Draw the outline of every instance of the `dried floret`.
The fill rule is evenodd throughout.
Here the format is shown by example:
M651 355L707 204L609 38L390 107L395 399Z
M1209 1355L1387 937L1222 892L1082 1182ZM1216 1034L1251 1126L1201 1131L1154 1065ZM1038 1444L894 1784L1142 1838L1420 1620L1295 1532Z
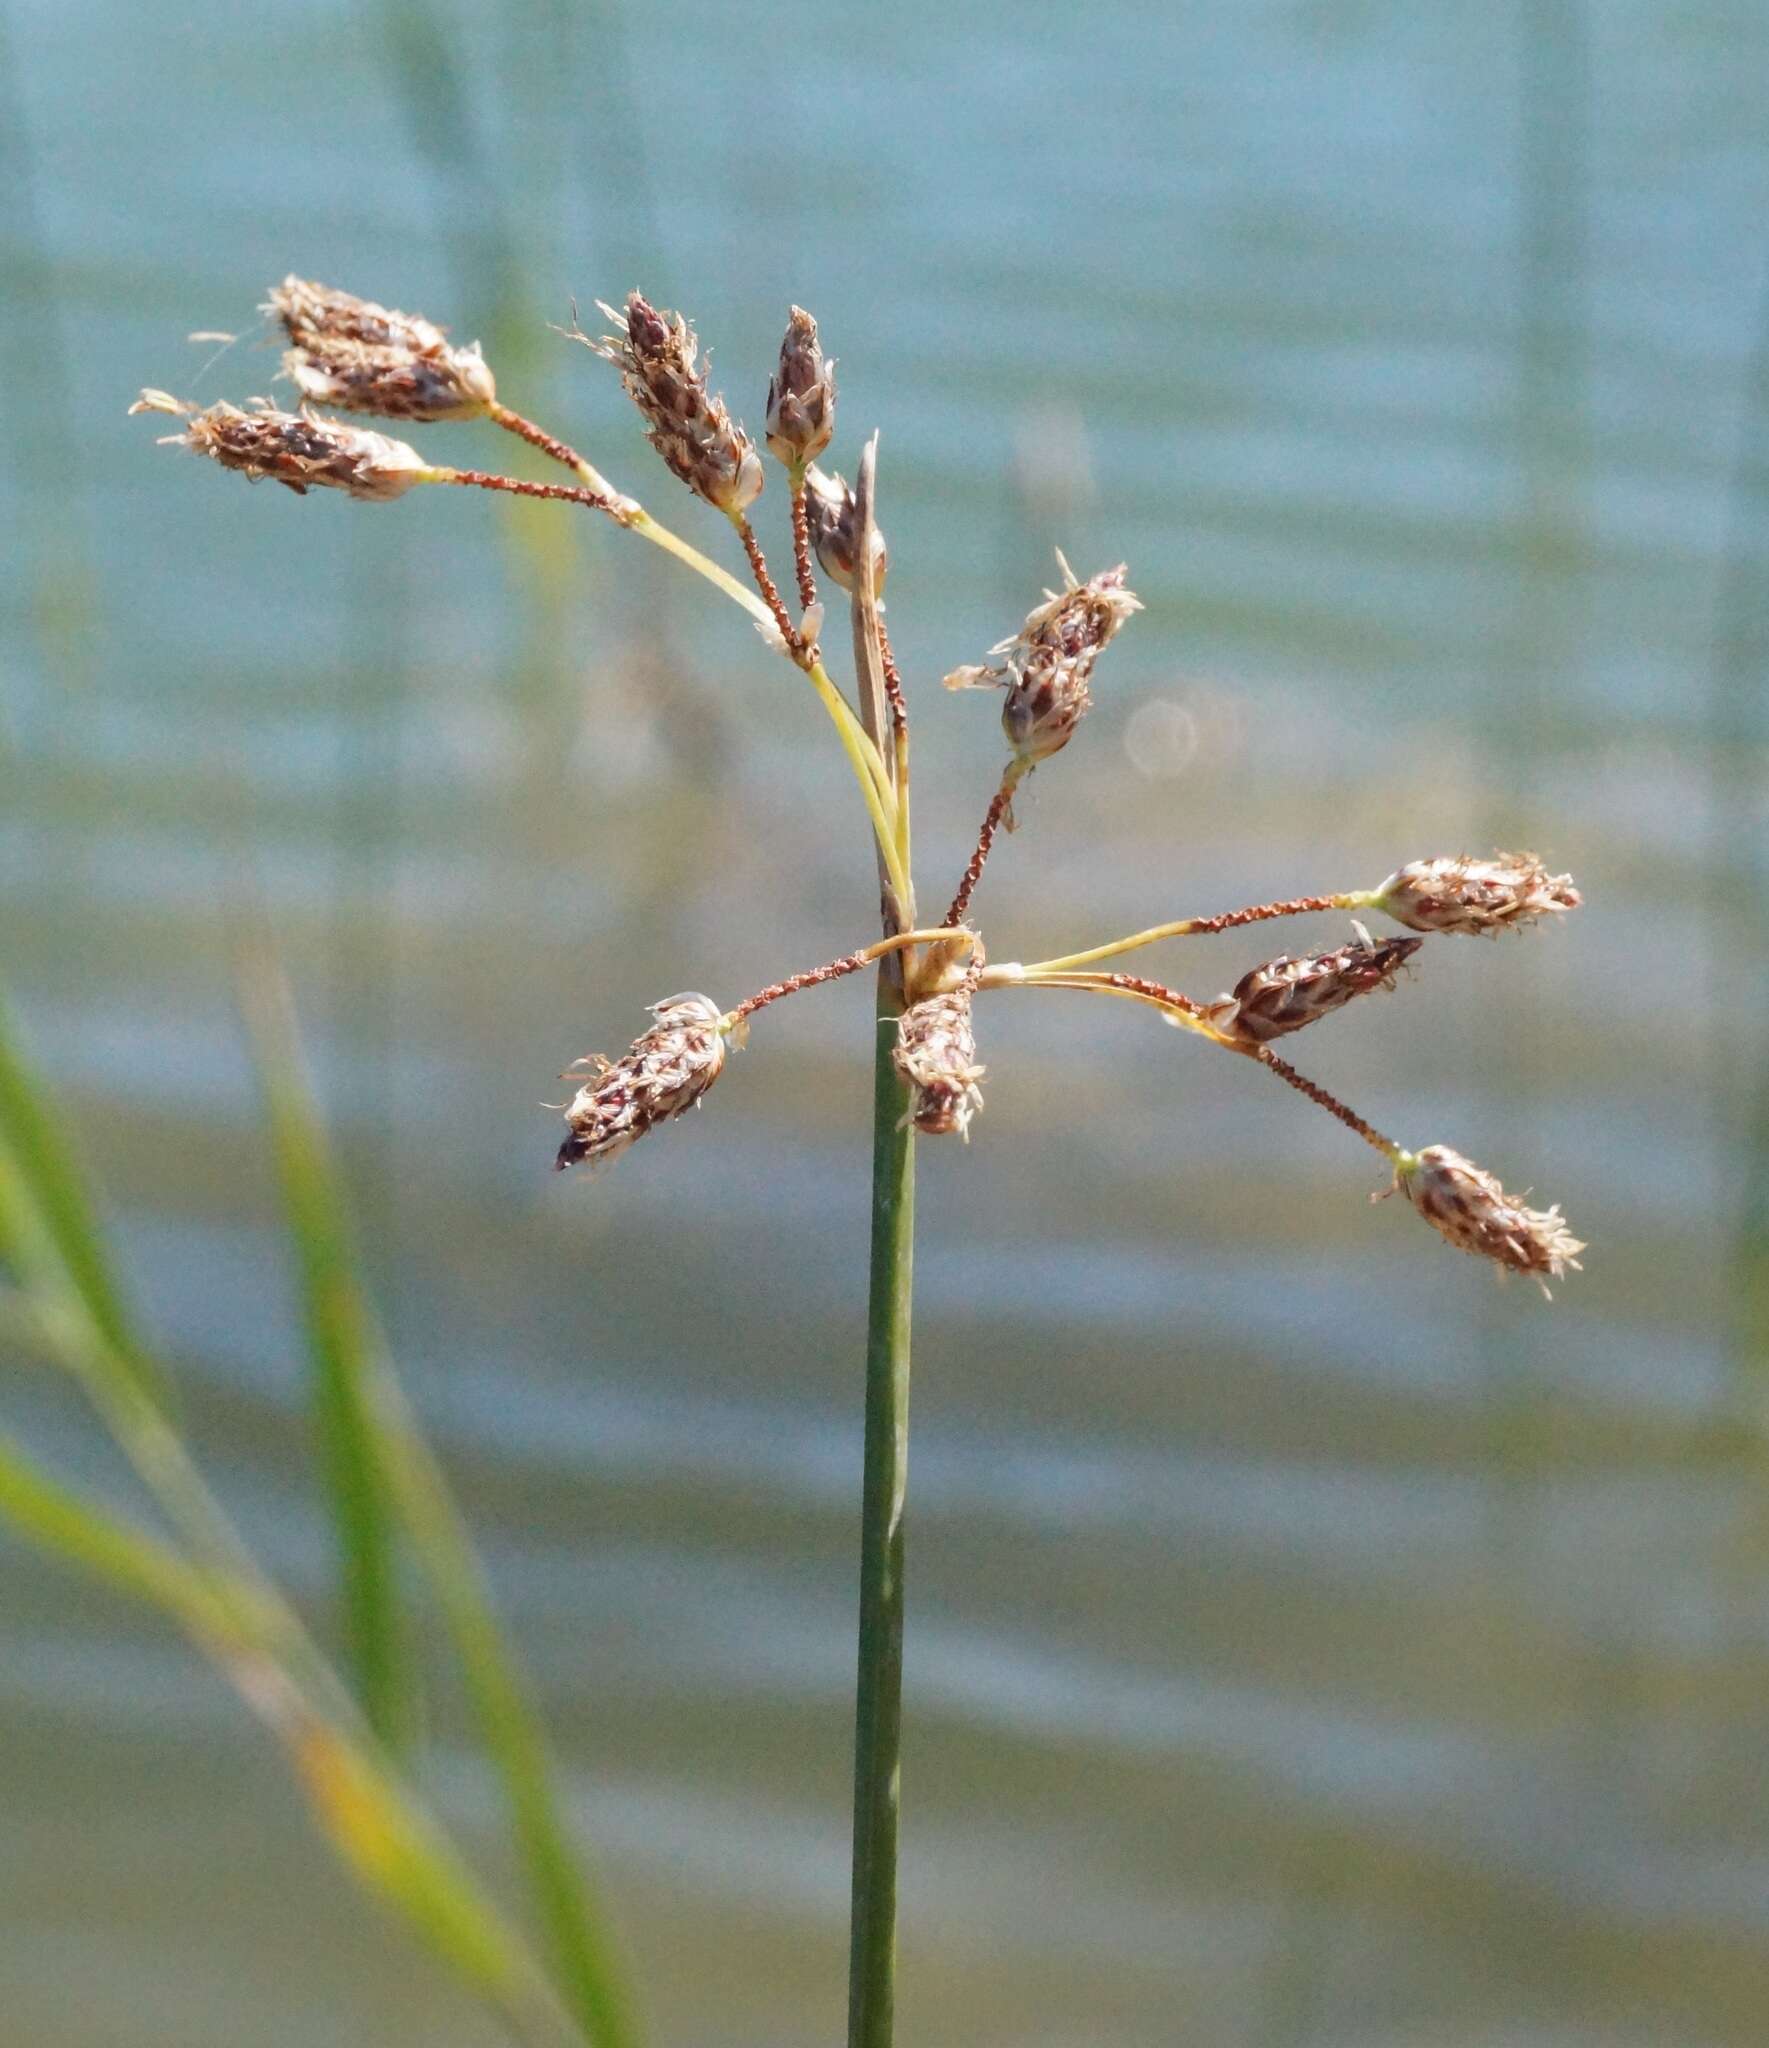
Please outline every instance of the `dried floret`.
M199 411L158 390L144 390L130 412L152 411L170 414L186 421L181 434L165 437L253 480L270 478L303 495L310 487L338 488L361 500L376 502L394 499L425 477L429 469L418 451L394 438L307 413L289 414L258 398L248 411L224 402Z
M478 347L453 347L436 324L291 275L271 291L264 310L280 319L293 345L284 358L284 371L308 400L349 410L423 422L478 416L496 402L495 380Z
M1393 989L1399 969L1425 942L1417 937L1377 942L1359 925L1355 941L1328 952L1299 956L1281 955L1245 974L1232 991L1207 1008L1206 1015L1219 1030L1245 1044L1260 1045L1303 1028L1365 993Z
M917 1130L927 1135L957 1134L968 1141L970 1118L984 1106L979 1083L986 1069L977 1063L972 1018L972 991L968 983L954 990L929 997L913 1005L901 1015L892 1056L897 1071L912 1091L909 1118Z
M1101 651L1142 604L1126 586L1126 565L1103 571L1081 584L1059 552L1064 588L1060 592L1046 591L1046 602L1029 614L1018 633L997 644L990 652L1000 660L960 668L944 677L947 688L1006 687L1002 726L1017 759L1029 766L1057 753L1068 742L1091 703L1089 681Z
M1510 1196L1495 1177L1449 1147L1438 1145L1417 1153L1401 1152L1396 1159L1394 1185L1435 1229L1458 1249L1493 1261L1504 1271L1524 1273L1535 1279L1547 1298L1549 1278L1559 1278L1567 1269L1580 1270L1577 1254L1587 1247L1572 1235L1556 1205L1543 1212L1529 1208L1522 1199Z
M593 1057L594 1077L585 1082L564 1112L571 1133L559 1148L555 1164L560 1170L583 1161L593 1166L611 1161L660 1123L673 1118L695 1104L720 1075L726 1057L727 1037L720 1008L705 995L691 992L673 996L651 1007L656 1021L617 1062Z
M1577 908L1582 899L1570 875L1551 876L1533 853L1499 853L1486 860L1460 856L1417 861L1405 865L1368 896L1370 905L1415 931L1488 935Z
M823 357L816 320L805 310L794 305L782 345L777 369L768 386L766 414L766 444L779 461L795 472L824 452L833 436L835 409L834 364Z

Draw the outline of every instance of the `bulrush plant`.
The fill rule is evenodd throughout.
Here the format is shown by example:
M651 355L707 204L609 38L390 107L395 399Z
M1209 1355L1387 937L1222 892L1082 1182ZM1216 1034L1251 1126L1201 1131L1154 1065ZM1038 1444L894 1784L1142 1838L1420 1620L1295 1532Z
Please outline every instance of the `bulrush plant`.
M373 503L437 484L556 499L598 514L671 555L734 601L806 684L832 723L867 819L880 877L882 935L835 960L771 983L730 1008L692 992L654 1004L651 1024L617 1060L596 1060L567 1107L558 1167L602 1170L653 1130L701 1104L762 1011L826 983L876 966L878 996L857 1697L849 2041L880 2048L892 2035L915 1137L968 1136L983 1102L974 1011L1007 992L1056 991L1137 1003L1202 1044L1253 1061L1332 1116L1383 1158L1395 1190L1452 1245L1547 1287L1583 1250L1554 1209L1534 1210L1447 1145L1405 1149L1281 1058L1273 1045L1413 972L1429 939L1487 935L1562 916L1580 903L1577 889L1530 854L1438 855L1407 862L1375 887L1309 895L1176 920L1036 961L990 962L972 906L998 831L1013 828L1015 792L1077 738L1100 657L1141 608L1121 563L1080 579L1059 556L1060 582L982 661L953 669L949 688L1000 690L1008 756L967 864L938 923L922 923L912 868L910 718L881 605L889 559L876 517L876 436L860 450L852 484L816 465L835 438L836 385L813 317L794 306L766 397L761 448L711 385L692 325L633 292L600 334L560 330L617 371L669 472L730 522L748 569L748 584L662 524L573 447L504 404L481 352L452 345L436 325L291 276L271 292L266 311L283 325L298 409L184 406L163 392L144 392L138 407L180 417L179 443L225 467L301 490L328 486ZM1112 964L1156 945L1326 911L1381 916L1413 936L1375 939L1363 925L1326 950L1276 956L1247 969L1227 994L1205 1001ZM315 408L417 423L482 421L518 437L571 475L568 484L429 463L408 445ZM785 470L796 603L782 597L751 518L767 483L763 449ZM854 666L850 696L825 665L819 571L846 595Z

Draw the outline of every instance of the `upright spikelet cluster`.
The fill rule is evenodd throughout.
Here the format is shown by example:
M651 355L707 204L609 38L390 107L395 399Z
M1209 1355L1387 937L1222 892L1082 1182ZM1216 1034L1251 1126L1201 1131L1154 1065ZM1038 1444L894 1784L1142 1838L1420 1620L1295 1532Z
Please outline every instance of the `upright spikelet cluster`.
M722 1011L709 997L693 992L674 995L651 1007L656 1021L617 1062L593 1056L594 1078L585 1082L563 1113L571 1132L559 1147L555 1164L561 1170L579 1162L594 1166L609 1163L659 1124L677 1116L696 1103L720 1076L727 1053Z
M734 518L740 517L764 490L763 468L755 446L741 426L733 422L722 398L709 391L706 374L697 361L698 343L692 328L680 314L663 314L633 290L622 313L602 302L598 304L616 331L596 339L580 334L577 338L618 369L624 385L646 419L649 440L672 472L707 502Z
M1572 880L1528 853L1434 856L1408 861L1374 888L1306 896L1176 920L1048 960L989 965L968 907L1022 779L1069 744L1087 712L1097 660L1139 605L1122 564L1080 581L1059 553L1063 581L985 661L949 673L948 688L999 688L1010 755L941 925L918 929L909 859L910 730L907 699L877 602L888 561L875 514L876 446L863 452L853 486L817 465L835 436L835 379L812 314L794 305L765 394L766 447L789 473L798 612L788 611L747 514L763 488L762 457L709 384L692 326L633 291L603 337L571 335L616 368L667 468L736 526L756 594L664 527L567 444L502 403L478 348L454 348L436 323L291 275L268 294L290 344L284 367L305 397L354 412L427 422L484 419L574 473L569 484L429 465L407 444L309 411L282 412L263 400L198 409L152 390L133 409L177 417L176 441L225 468L301 491L323 486L369 502L398 498L416 482L466 485L573 503L609 515L734 597L813 686L838 731L871 825L887 922L884 939L766 985L725 1014L704 995L682 994L656 1006L653 1024L618 1061L596 1060L568 1107L558 1166L604 1164L701 1099L753 1017L775 1003L888 958L887 1006L899 1015L891 1058L914 1132L965 1137L982 1103L973 1006L998 990L1058 989L1138 1003L1209 1044L1255 1061L1382 1155L1407 1201L1453 1245L1543 1283L1577 1267L1580 1245L1555 1209L1533 1210L1447 1145L1406 1150L1278 1054L1277 1043L1381 990L1440 937L1486 936L1566 917L1582 900ZM1327 912L1377 913L1413 935L1377 940L1359 923L1350 941L1325 950L1280 953L1252 966L1211 1003L1106 963L1159 942L1226 935L1252 923ZM852 595L858 711L823 667L818 570Z
M790 470L797 473L827 449L834 432L835 404L834 364L824 361L816 320L802 308L793 305L775 376L769 382L766 404L766 442L771 453Z
M435 324L291 275L271 290L264 311L279 318L292 345L283 358L284 372L310 402L381 416L427 422L478 417L496 402L495 380L478 347L453 347Z

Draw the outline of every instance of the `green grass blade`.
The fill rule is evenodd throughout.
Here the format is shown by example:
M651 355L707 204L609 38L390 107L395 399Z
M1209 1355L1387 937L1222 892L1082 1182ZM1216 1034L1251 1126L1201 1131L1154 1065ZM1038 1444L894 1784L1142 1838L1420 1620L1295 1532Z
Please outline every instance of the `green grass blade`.
M87 1503L42 1472L12 1438L0 1432L0 1514L43 1549L81 1567L125 1593L161 1609L206 1643L244 1648L263 1639L256 1589L196 1568L150 1534Z
M451 1491L404 1398L352 1270L338 1220L343 1208L318 1120L305 1090L286 996L268 972L255 964L247 1005L291 1228L302 1242L303 1270L323 1269L335 1312L359 1340L351 1356L355 1421L437 1596L463 1667L482 1733L501 1777L511 1825L563 1997L588 2038L602 2048L635 2048L640 2031L619 1943L572 1847L559 1807L546 1737L497 1620L488 1585Z
M417 1722L416 1669L399 1584L396 1511L389 1494L386 1465L377 1447L371 1388L378 1343L373 1314L354 1277L342 1190L329 1166L300 1068L287 994L273 965L255 962L244 983L246 1009L259 1055L257 1066L298 1267L311 1373L311 1399L327 1499L338 1551L347 1658L366 1717L380 1741L397 1754L408 1747Z
M324 1835L361 1884L392 1906L504 2016L518 2038L539 2048L558 2048L581 2040L516 1930L508 1926L439 1831L412 1801L374 1751L316 1708L273 1654L279 1625L251 1582L196 1568L148 1533L87 1503L42 1472L12 1439L0 1432L0 1515L41 1548L168 1614L235 1684L243 1699L282 1741Z
M9 1155L65 1276L103 1340L115 1369L137 1383L137 1390L163 1404L169 1395L165 1382L137 1342L94 1209L86 1193L69 1140L24 1055L8 1005L0 995L0 1143Z

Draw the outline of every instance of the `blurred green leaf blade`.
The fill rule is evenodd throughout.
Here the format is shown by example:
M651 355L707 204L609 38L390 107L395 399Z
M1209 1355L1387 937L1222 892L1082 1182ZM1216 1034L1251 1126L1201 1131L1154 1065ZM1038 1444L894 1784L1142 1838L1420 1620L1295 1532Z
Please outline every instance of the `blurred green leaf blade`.
M21 1280L44 1280L51 1259L89 1321L110 1369L162 1406L170 1394L161 1374L138 1343L94 1207L87 1194L71 1144L47 1092L27 1061L9 1004L0 993L0 1154L10 1162L12 1185L0 1210L0 1250L20 1271Z
M380 1741L396 1754L408 1749L418 1721L416 1667L399 1582L396 1508L390 1496L386 1461L377 1443L371 1389L379 1343L373 1311L358 1285L350 1254L342 1188L332 1171L302 1073L289 998L273 962L256 951L249 955L243 979L244 1002L257 1056L259 1080L299 1279L310 1371L310 1395L328 1506L337 1544L347 1657L367 1719Z
M547 1739L498 1621L486 1577L444 1475L405 1399L353 1266L341 1189L304 1079L292 1009L279 973L260 951L244 963L245 1001L286 1208L309 1297L310 1327L321 1327L328 1350L321 1370L341 1376L354 1455L372 1462L382 1511L395 1511L437 1596L457 1650L483 1735L501 1776L511 1824L562 1994L588 2039L602 2048L636 2048L641 2032L620 1943L574 1851L561 1814Z

